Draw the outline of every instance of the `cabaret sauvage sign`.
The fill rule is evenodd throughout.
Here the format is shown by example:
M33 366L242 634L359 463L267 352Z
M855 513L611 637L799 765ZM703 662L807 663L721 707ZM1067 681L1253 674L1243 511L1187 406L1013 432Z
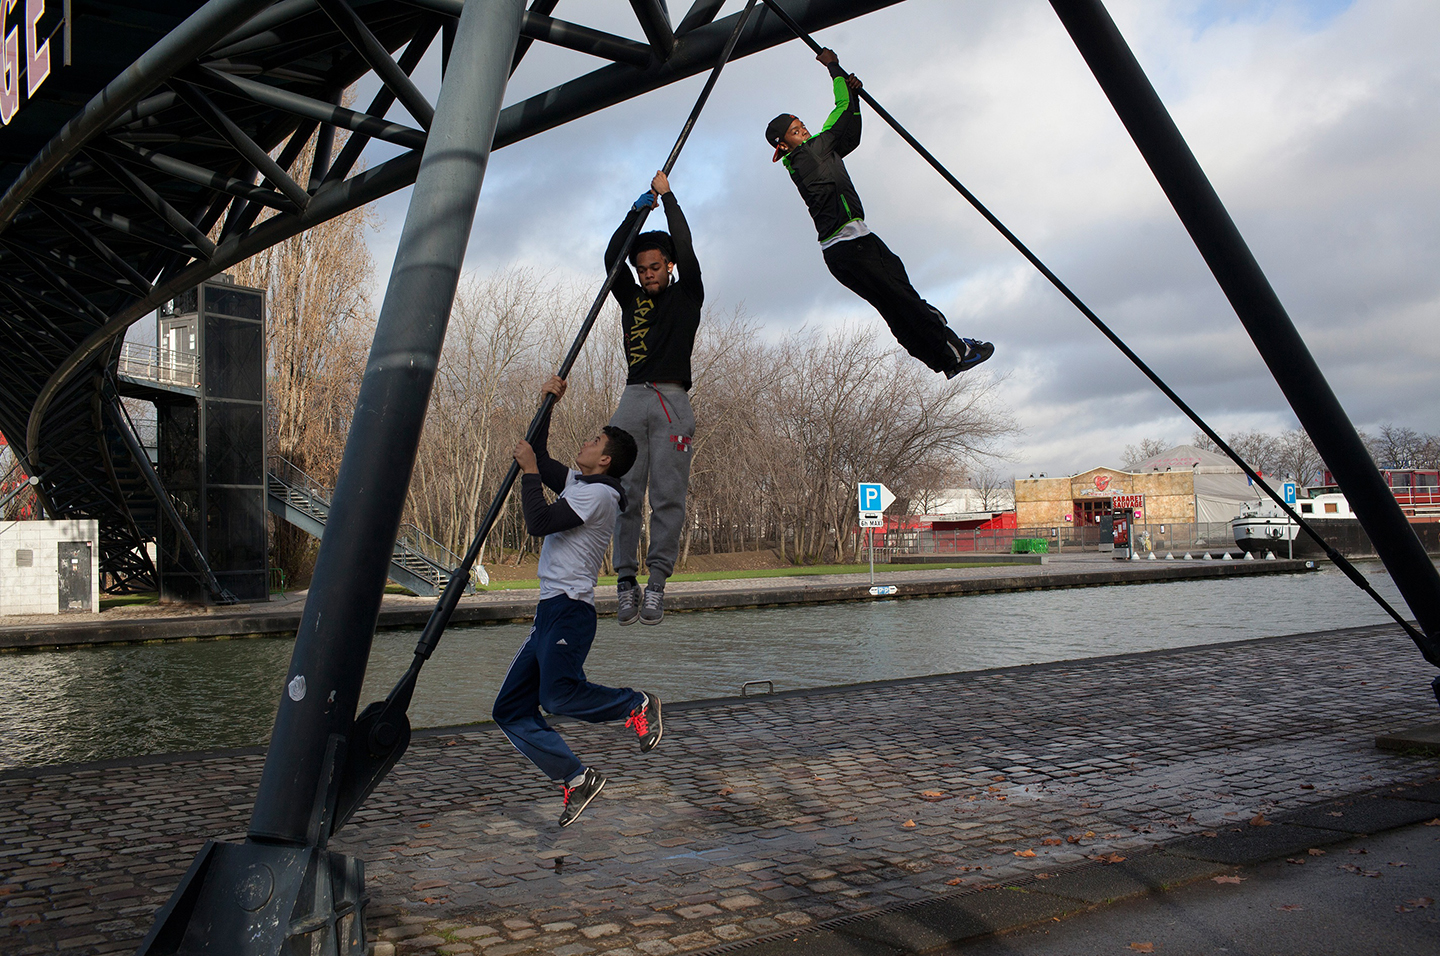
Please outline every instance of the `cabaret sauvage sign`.
M46 17L46 0L0 0L0 14L4 14L0 29L3 39L0 49L3 53L3 68L0 72L0 124L9 125L21 107L23 89L25 99L33 98L51 72L51 39L59 29L63 19L57 16ZM41 20L46 20L50 31L42 31ZM50 0L52 7L59 5L59 0Z

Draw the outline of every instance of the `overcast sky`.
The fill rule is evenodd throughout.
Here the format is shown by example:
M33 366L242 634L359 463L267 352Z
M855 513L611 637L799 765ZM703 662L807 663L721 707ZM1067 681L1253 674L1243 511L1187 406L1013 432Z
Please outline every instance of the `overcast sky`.
M1257 0L1112 0L1108 5L1350 414L1362 429L1385 421L1440 433L1440 56L1440 5L1431 0ZM1045 0L908 0L820 34L846 67L1221 432L1294 427L1292 413L1105 98ZM1146 437L1185 441L1195 429L868 108L863 144L847 161L873 229L905 260L914 284L961 333L997 344L986 373L1002 378L1000 394L1023 428L1000 471L1066 473L1118 462L1122 447ZM763 141L763 125L777 112L794 112L817 128L832 105L826 71L796 42L730 65L671 180L695 234L710 306L725 311L739 304L771 333L881 320L826 272L803 202ZM698 77L497 152L490 163L466 267L484 273L520 263L599 288L602 246L667 152L704 78ZM537 43L512 81L509 103L591 68L592 59ZM642 34L623 0L561 0L554 15L639 39ZM380 289L386 282L409 191L381 203L384 227L372 240ZM670 0L677 23L690 0Z

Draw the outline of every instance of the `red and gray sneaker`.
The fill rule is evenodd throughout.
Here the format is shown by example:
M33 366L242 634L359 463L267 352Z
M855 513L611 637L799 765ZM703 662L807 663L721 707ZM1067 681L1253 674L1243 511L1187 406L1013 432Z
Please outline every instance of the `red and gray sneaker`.
M587 767L580 783L573 788L562 784L564 807L558 823L562 827L566 827L575 822L593 799L601 792L607 781L607 777Z
M660 741L663 733L663 724L660 698L652 693L648 693L644 704L631 711L626 721L626 726L634 730L639 738L640 752L647 753L655 748Z

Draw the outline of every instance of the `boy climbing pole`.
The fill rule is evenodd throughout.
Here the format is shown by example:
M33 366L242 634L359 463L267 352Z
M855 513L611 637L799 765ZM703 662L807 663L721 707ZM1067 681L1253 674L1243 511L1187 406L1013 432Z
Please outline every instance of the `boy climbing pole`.
M558 823L564 828L574 822L605 785L606 776L582 764L556 731L542 717L539 710L596 723L626 718L626 725L637 733L642 754L654 748L662 736L661 702L656 696L625 688L610 688L588 682L582 669L596 633L594 587L616 520L626 501L620 480L637 460L635 440L624 430L609 425L579 449L573 471L548 456L547 443L550 418L548 412L538 427L534 446L522 440L515 446L514 457L521 469L522 508L527 531L544 539L539 560L540 598L531 632L512 663L493 706L493 718L515 748L563 788L564 807ZM555 375L541 389L561 400L567 383ZM559 493L557 500L547 505L542 484Z
M604 257L607 271L617 263L625 239L641 211L663 202L670 232L642 232L634 242L629 258L639 280L622 267L612 289L620 308L624 349L628 368L627 383L610 424L633 434L638 450L635 466L625 476L624 489L628 502L615 527L614 552L620 625L661 623L665 583L674 570L683 525L695 422L688 395L691 384L691 357L705 293L688 225L663 172L656 172L648 193L642 194L613 237ZM650 508L650 543L646 559L648 581L642 596L637 579L638 554L647 488Z
M862 87L859 79L842 71L836 54L827 47L816 57L832 75L836 105L820 133L812 136L800 118L788 113L777 116L766 128L766 139L776 149L772 161L783 161L813 217L826 266L839 281L877 309L902 347L933 370L950 378L987 360L995 349L990 343L958 336L948 326L944 315L918 295L910 282L903 263L867 226L862 205L842 159L858 146L861 136L860 99L853 93Z

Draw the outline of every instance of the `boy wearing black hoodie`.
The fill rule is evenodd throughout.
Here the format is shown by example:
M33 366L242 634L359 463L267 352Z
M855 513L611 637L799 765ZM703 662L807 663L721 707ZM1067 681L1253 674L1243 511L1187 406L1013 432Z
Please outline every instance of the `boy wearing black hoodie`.
M902 347L933 370L950 378L989 359L995 348L990 343L959 336L949 328L943 314L919 295L911 284L902 261L866 226L863 207L842 159L859 145L861 134L859 79L842 71L835 53L827 48L816 57L832 75L836 105L819 134L812 136L800 118L788 113L777 116L766 128L766 139L775 150L772 162L783 160L814 221L826 266L839 281L877 309Z
M571 825L606 784L606 776L582 764L559 735L541 716L540 710L594 723L626 718L626 725L638 734L641 753L650 751L662 738L661 703L657 696L626 688L610 688L588 682L582 669L597 630L593 590L617 517L626 503L620 480L636 459L636 442L626 431L611 425L582 446L572 471L547 455L549 414L541 422L534 445L521 440L512 452L522 471L522 508L528 532L544 537L539 564L540 594L533 628L513 661L494 703L493 717L512 745L562 788L564 803L559 825ZM561 400L567 383L554 375L541 390ZM542 486L548 486L560 496L547 504Z
M611 293L621 310L622 333L627 366L626 385L610 423L633 434L639 455L624 484L631 507L623 511L615 528L614 547L619 624L660 625L664 614L664 588L678 557L685 515L695 422L688 394L692 384L691 358L704 304L703 282L689 227L664 172L657 171L647 192L641 196L613 236L605 254L607 272L617 264L625 240L642 210L663 204L670 232L650 231L637 236L628 258L634 269L620 268ZM650 541L645 561L649 579L642 595L637 578L641 535L648 492Z

